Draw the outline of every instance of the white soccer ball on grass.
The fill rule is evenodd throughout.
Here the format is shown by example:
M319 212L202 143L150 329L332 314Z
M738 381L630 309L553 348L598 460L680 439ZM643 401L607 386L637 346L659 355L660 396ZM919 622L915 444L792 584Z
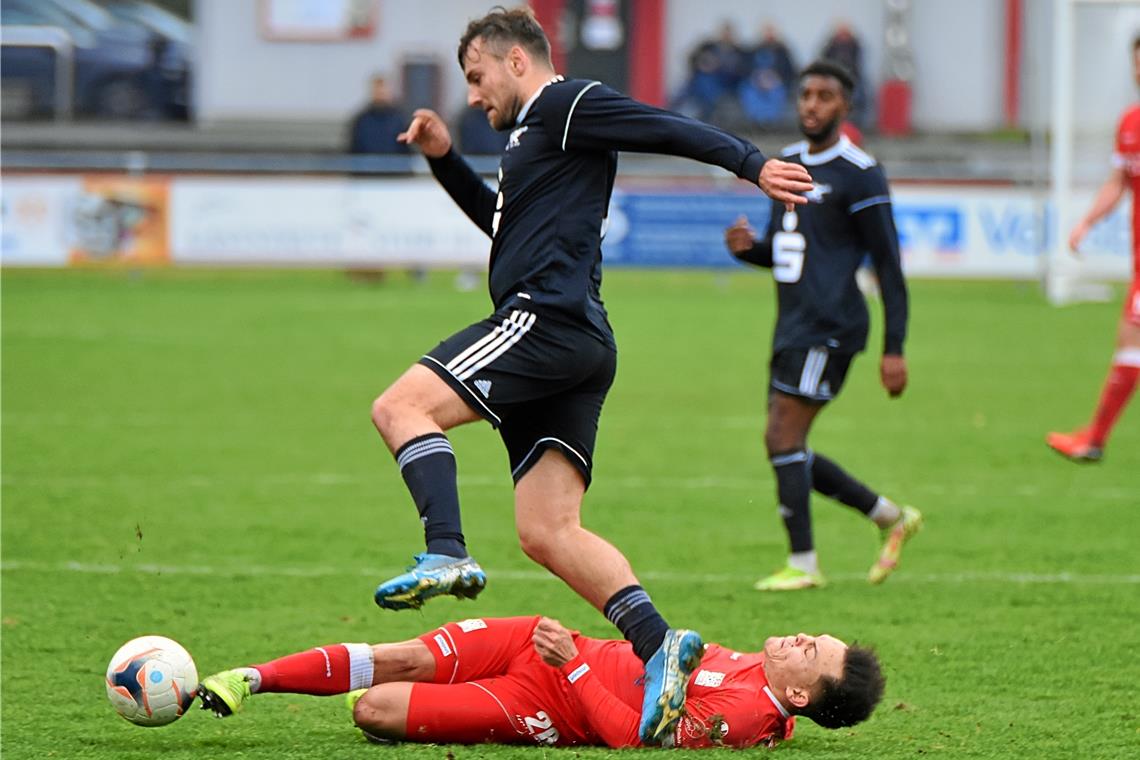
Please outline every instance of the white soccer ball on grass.
M112 657L106 673L106 687L108 697L118 713L127 720L138 725L151 727L167 725L185 713L193 701L198 685L198 675L193 659L186 649L171 639L162 636L150 635L133 639L124 644Z

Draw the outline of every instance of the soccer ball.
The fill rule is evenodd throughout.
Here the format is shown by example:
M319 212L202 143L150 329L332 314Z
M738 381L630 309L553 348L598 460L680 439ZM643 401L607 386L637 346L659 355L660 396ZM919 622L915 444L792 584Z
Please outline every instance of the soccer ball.
M107 695L117 712L125 719L138 725L151 727L166 725L177 719L190 707L198 686L197 670L191 656L180 644L166 637L152 635L135 638L124 644L113 656L107 669L106 678Z

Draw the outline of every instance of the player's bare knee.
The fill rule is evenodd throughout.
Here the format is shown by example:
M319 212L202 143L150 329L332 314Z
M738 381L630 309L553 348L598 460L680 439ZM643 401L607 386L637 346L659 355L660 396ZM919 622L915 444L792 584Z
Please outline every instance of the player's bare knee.
M780 450L780 443L781 439L778 431L772 430L774 429L770 426L765 430L764 441L767 454L771 456Z
M1117 338L1117 349L1140 348L1140 325L1126 319L1122 319L1119 326Z
M556 531L547 527L535 526L526 526L519 524L518 529L518 536L521 549L532 560L544 566L548 565L558 549L559 543Z
M524 554L532 560L540 564L545 565L545 561L548 554L548 543L537 533L519 531L519 543Z
M386 392L375 400L372 405L372 421L383 439L393 451L406 442L408 422L411 410L390 393Z
M353 720L355 725L364 731L383 738L399 738L402 734L402 720L407 716L401 716L396 701L391 698L384 686L377 686L368 690L356 703L353 709Z
M764 441L768 455L771 456L789 451L799 447L798 442L800 438L786 425L778 423L774 424L770 423L765 431Z
M371 417L374 424L378 431L383 435L386 430L391 430L395 417L395 412L394 405L391 403L387 394L382 394L373 401L371 409Z

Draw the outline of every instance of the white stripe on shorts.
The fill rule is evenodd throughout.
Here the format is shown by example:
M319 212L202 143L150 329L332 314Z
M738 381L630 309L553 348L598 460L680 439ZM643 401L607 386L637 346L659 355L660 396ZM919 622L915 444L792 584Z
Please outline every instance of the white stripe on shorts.
M536 320L536 315L528 312L517 312L511 317L514 321L512 329L504 330L502 338L487 345L476 354L470 357L462 364L452 369L459 380L465 381L506 352L522 338L524 334L530 330Z
M492 342L502 340L503 332L510 328L519 312L515 310L504 320L500 326L495 327L492 331L475 342L448 362L445 367L454 373L457 367L473 354Z
M582 463L587 470L590 470L589 463L585 457L566 442L555 437L543 437L538 439L529 451L522 459L517 467L511 473L513 478L531 458L542 443L547 442L555 442L574 454Z
M801 375L799 389L802 394L812 396L817 394L819 383L827 362L828 354L827 349L817 348L811 348L808 353Z

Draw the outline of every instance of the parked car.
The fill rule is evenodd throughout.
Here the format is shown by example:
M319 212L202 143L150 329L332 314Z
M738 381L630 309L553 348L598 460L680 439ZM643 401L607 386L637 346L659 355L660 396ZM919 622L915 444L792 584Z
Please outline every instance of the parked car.
M58 76L73 78L71 110L78 116L93 116L116 119L155 118L170 115L173 103L185 98L188 67L181 77L167 78L159 66L165 46L161 37L140 25L121 22L104 9L88 0L4 0L0 5L0 22L5 28L0 59L0 72L4 93L5 116L35 118L55 114ZM62 39L70 42L72 66L51 48L34 44L37 32L49 39Z
M121 22L134 24L145 28L161 41L161 49L156 57L162 77L169 85L166 89L169 99L167 105L168 115L173 118L187 119L190 113L191 83L194 60L194 37L192 25L185 19L165 9L143 0L94 0Z

